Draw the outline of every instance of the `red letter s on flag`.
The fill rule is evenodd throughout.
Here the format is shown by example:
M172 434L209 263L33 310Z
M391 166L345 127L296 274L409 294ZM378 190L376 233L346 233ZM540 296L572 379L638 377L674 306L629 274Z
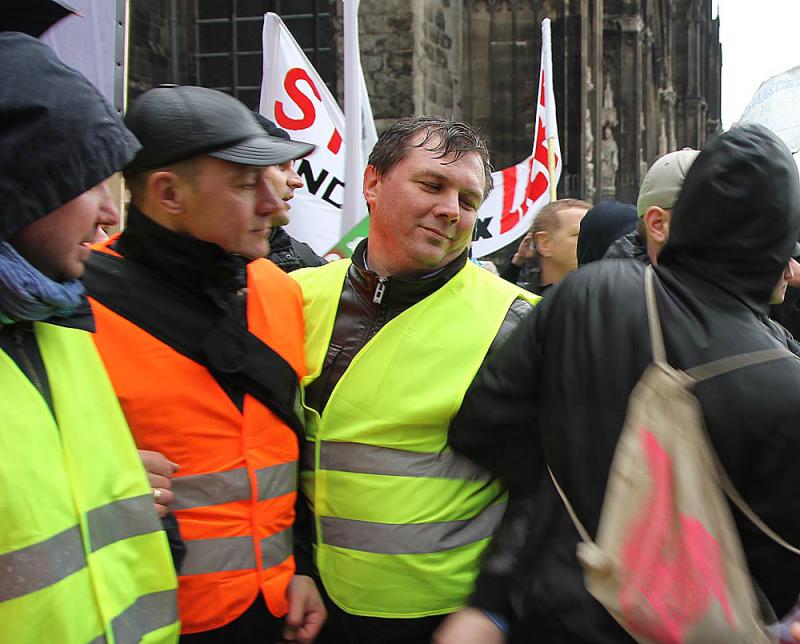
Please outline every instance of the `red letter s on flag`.
M301 130L309 127L315 122L316 114L314 105L310 98L298 88L297 82L303 80L308 83L317 99L322 100L320 95L312 80L304 69L295 67L287 72L284 82L284 88L288 95L300 109L302 113L302 118L291 118L285 112L281 101L275 101L275 116L279 126L292 130Z

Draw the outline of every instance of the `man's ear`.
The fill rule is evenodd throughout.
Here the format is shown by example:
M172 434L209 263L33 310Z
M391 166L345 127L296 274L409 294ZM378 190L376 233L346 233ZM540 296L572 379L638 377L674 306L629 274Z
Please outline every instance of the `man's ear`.
M186 209L186 201L189 189L186 180L176 173L164 170L151 173L147 179L147 199L161 210L171 215L178 215Z
M369 212L371 212L375 202L376 202L379 190L379 186L381 179L377 171L373 165L367 165L365 170L363 182L363 192Z
M533 238L536 254L542 257L549 257L553 254L550 245L551 240L547 231L534 232Z
M645 213L643 219L648 238L658 245L665 244L669 236L669 232L671 216L669 211L657 206L651 206Z
M670 234L671 226L671 214L672 216L671 210L664 210L662 217L663 217L663 224L662 228L665 235L665 242L669 238Z

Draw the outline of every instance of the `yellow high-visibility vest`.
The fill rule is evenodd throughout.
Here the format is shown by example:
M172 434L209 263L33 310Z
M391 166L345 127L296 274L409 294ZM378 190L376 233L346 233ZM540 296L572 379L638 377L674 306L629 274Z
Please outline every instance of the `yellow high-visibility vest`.
M478 572L480 558L504 512L507 494L501 483L447 447L448 427L515 298L538 299L469 262L443 286L387 323L356 355L334 389L321 415L307 408L305 449L301 452L301 486L314 512L317 538L315 557L321 579L332 601L349 613L376 617L409 618L453 612L465 606ZM349 261L341 260L323 267L292 272L303 288L306 322L307 385L319 376L328 347Z
M41 323L35 323L34 330L50 385L55 416L32 383L5 352L0 351L0 527L0 642L27 643L92 644L176 643L179 631L176 603L177 582L167 541L153 506L152 491L110 383L88 332Z

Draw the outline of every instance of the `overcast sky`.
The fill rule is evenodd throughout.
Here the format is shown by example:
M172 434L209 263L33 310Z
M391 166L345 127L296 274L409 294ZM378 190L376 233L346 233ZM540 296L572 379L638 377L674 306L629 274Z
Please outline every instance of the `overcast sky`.
M768 78L800 64L800 0L713 0L715 14L719 10L723 65L722 70L722 114L723 126L727 128L738 119L761 83Z

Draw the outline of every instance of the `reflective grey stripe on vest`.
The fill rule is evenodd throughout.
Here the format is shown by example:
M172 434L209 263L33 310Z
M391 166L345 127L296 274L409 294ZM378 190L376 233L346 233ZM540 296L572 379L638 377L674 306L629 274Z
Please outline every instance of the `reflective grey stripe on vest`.
M272 567L281 563L287 559L292 553L293 549L293 533L291 528L262 539L260 544L262 557L262 566L264 569Z
M119 615L112 620L112 628L116 644L138 644L146 634L161 628L177 622L177 595L175 590L150 593L140 597ZM107 644L107 638L103 635L93 640L90 644Z
M156 592L141 596L129 607L111 621L116 644L138 644L145 634L174 623L178 621L177 606L177 593L173 590Z
M161 525L153 506L153 497L149 493L142 496L119 500L89 511L87 517L91 550L95 551L116 541L157 531L161 529Z
M273 466L262 468L255 470L259 494L258 499L260 501L278 497L296 491L297 487L297 477L298 463L295 461L279 464Z
M389 524L324 516L320 518L323 543L327 545L379 554L421 554L439 552L467 545L491 537L505 510L506 503L497 503L488 507L473 519L441 522L410 524Z
M254 569L256 564L252 538L247 536L212 539L186 540L186 553L180 571L182 576L203 574L226 571ZM260 544L263 568L269 568L282 562L292 554L293 544L291 528L262 539Z
M412 477L453 479L468 481L489 481L492 477L487 471L479 467L468 459L449 450L438 453L425 453L347 442L322 441L320 447L320 469L356 473ZM303 447L303 466L313 470L313 443L306 442Z
M173 590L163 590L158 592L143 595L129 606L112 620L111 626L116 644L138 644L145 635L165 626L178 622L178 594ZM90 641L90 644L105 644L109 641L104 634Z
M216 505L251 499L250 482L247 469L243 467L221 472L185 476L173 479L173 491L176 499L170 505L170 509L177 510ZM277 497L296 490L297 462L288 462L262 468L255 470L259 501Z
M85 567L86 563L79 526L74 526L43 541L17 550L0 555L0 601L7 601L34 592L51 585Z
M74 526L45 540L27 547L0 555L0 602L28 594L49 586L86 566L83 543L79 526ZM120 540L157 531L162 528L152 506L152 498L149 494L111 502L88 512L87 516L90 550L94 551Z

